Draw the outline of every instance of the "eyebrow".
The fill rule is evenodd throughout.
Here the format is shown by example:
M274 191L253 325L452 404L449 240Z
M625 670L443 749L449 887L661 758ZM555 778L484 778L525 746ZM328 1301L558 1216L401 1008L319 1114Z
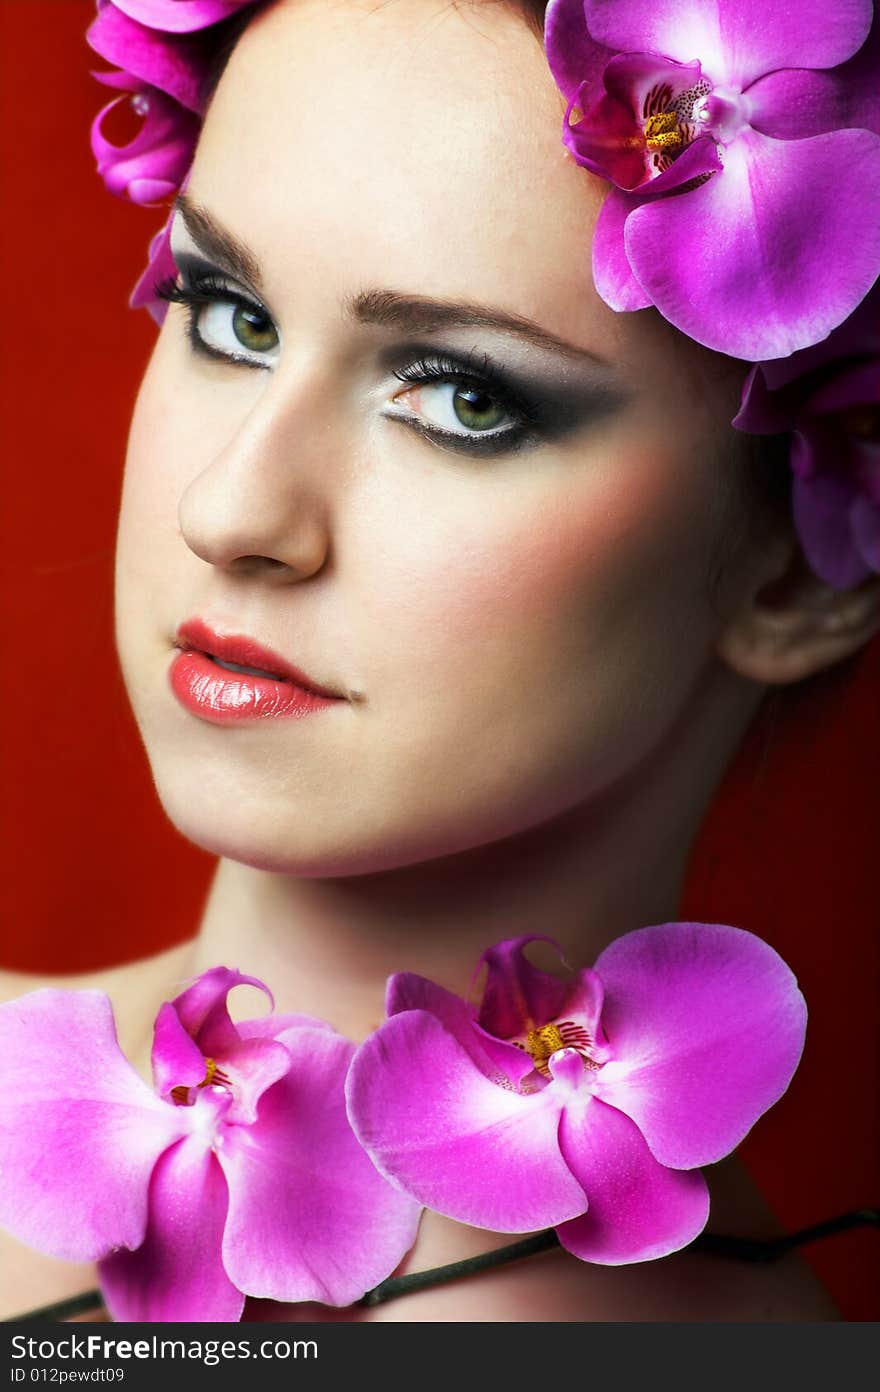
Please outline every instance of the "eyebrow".
M567 342L527 318L472 301L452 301L417 295L407 295L389 290L374 289L347 296L342 304L346 316L356 322L415 333L428 333L444 328L477 327L513 334L537 347L607 366L606 360L595 353ZM190 236L200 251L237 278L247 283L261 299L266 299L258 260L246 244L220 223L211 212L189 195L180 192L175 200L174 210L179 213Z

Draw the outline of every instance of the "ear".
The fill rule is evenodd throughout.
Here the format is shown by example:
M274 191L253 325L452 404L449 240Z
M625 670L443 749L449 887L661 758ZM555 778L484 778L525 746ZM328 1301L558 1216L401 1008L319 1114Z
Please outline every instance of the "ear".
M880 627L880 576L872 576L857 587L844 591L836 590L817 577L808 566L796 541L790 541L782 551L765 555L765 566L725 629L718 644L718 654L736 673L763 684L780 685L801 680L854 654ZM767 570L778 572L767 580Z

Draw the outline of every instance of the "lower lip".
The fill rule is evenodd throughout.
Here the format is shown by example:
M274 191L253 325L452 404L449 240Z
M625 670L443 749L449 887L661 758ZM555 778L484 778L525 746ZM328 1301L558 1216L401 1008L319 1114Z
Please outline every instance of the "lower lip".
M171 664L169 678L172 690L183 707L203 720L218 724L229 724L266 719L296 718L320 711L340 703L341 698L328 698L294 685L291 681L228 671L199 651L180 651Z

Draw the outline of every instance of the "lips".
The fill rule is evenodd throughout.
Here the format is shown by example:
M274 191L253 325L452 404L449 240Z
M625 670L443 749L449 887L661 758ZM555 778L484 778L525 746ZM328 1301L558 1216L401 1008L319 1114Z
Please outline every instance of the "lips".
M171 689L185 709L211 723L226 724L259 719L297 717L326 709L345 700L342 695L320 684L284 659L247 636L217 634L202 620L194 619L182 624L177 632L176 645L179 650L168 670Z

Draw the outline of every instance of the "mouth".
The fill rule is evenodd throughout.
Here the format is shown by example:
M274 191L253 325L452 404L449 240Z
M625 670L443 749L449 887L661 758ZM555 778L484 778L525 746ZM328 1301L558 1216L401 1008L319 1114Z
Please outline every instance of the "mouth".
M207 652L202 654L220 668L235 673L282 681L286 680L279 673L222 660L213 654Z
M247 635L218 635L203 620L193 619L181 624L177 632L175 646L182 651L199 654L216 668L234 675L279 683L298 688L315 696L333 700L346 699L343 693L317 681L303 671Z

